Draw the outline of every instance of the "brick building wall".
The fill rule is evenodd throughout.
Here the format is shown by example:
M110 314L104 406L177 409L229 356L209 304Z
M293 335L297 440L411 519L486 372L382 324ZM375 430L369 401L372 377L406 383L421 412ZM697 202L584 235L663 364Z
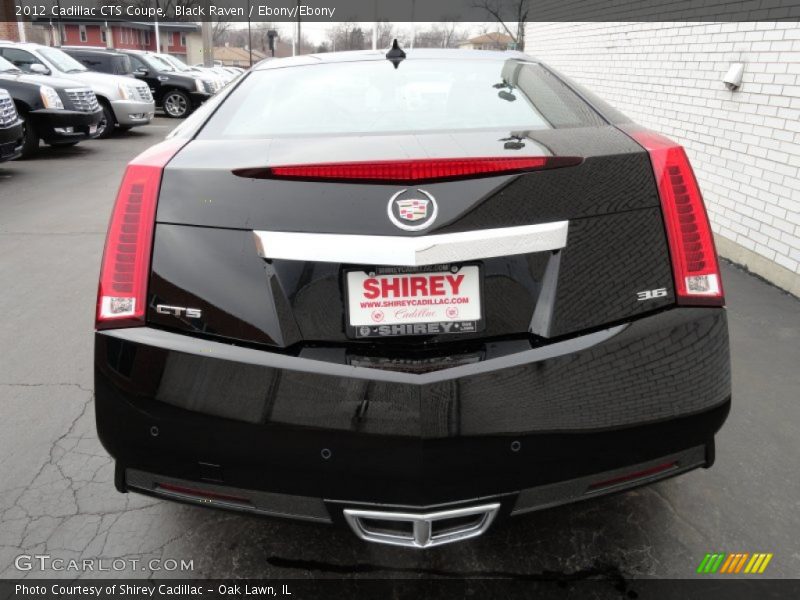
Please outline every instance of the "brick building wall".
M672 23L664 22L633 23L552 22L528 24L525 50L592 90L633 119L684 144L696 170L705 197L720 253L800 296L800 25L795 22ZM733 63L744 63L743 83L738 91L729 91L721 81Z
M63 28L63 33L62 44L67 45L84 46L105 47L107 44L103 37L103 28L98 25L88 25L66 24Z
M5 40L18 41L19 39L18 27L16 22L10 21L0 21L0 39Z
M0 0L0 40L19 41L19 32L18 25L16 21L16 10L14 0Z

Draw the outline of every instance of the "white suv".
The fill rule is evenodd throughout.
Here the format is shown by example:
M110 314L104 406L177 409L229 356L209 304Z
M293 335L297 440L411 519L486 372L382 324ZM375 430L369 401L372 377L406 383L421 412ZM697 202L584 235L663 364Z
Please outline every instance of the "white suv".
M48 75L79 81L93 90L103 108L104 116L98 126L96 137L106 137L114 131L115 126L125 129L136 126L148 124L154 116L155 110L154 100L148 86L134 78L90 71L82 64L60 49L31 43L17 43L2 41L0 45L0 55L25 72Z

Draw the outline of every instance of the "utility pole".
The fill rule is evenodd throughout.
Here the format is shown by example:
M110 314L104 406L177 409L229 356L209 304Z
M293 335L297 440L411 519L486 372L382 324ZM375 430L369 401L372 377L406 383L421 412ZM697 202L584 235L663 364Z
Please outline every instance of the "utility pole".
M209 21L202 21L201 24L202 49L203 59L203 63L205 67L213 67L213 24Z
M252 47L252 41L251 24L250 17L251 5L250 0L248 0L248 19L247 23L248 31L248 43L249 63L250 68L253 66Z
M374 0L374 16L372 42L372 49L373 51L377 50L378 24L378 0Z
M156 52L161 54L160 31L159 24L157 15L154 19L154 31L156 42ZM158 0L154 0L156 11L158 8Z
M302 38L301 30L300 7L300 0L297 0L297 43L298 53L302 55Z
M411 28L412 26L411 35L410 47L413 51L416 32L415 11L415 6L416 0L412 0L411 5L411 22L412 20Z
M61 5L60 0L57 0L58 17L57 18L57 34L56 39L58 43L54 45L60 46L63 45L64 41L62 38L62 34L63 28L62 30L61 13Z

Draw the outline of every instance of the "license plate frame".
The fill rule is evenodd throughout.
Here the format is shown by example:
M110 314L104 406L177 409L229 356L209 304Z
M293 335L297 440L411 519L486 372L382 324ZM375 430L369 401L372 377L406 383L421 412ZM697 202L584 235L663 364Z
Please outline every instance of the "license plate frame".
M353 339L373 341L381 339L416 336L448 336L480 333L485 327L485 317L484 271L482 263L472 263L431 265L424 267L396 267L386 266L364 267L344 267L342 275L342 288L344 292L344 324L347 337ZM351 315L351 273L358 273L377 278L398 276L402 277L442 275L466 274L473 272L476 279L471 285L476 289L478 304L478 309L469 313L470 318L462 319L455 317L432 321L430 316L424 320L412 319L400 323L388 319L375 323L353 325L353 315ZM446 310L447 305L439 305L439 309ZM477 318L472 318L477 311Z

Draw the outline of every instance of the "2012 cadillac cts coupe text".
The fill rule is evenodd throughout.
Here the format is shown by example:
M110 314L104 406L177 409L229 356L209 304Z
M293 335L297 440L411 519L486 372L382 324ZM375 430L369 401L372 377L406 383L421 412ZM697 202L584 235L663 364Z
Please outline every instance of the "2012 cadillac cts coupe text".
M111 219L100 276L95 343L96 416L100 439L116 461L116 488L220 508L348 525L363 540L425 548L480 535L497 519L645 484L714 463L714 437L729 412L731 391L726 315L717 257L700 191L683 148L647 130L524 53L395 49L387 55L370 51L263 62L216 96L162 142L128 164Z

